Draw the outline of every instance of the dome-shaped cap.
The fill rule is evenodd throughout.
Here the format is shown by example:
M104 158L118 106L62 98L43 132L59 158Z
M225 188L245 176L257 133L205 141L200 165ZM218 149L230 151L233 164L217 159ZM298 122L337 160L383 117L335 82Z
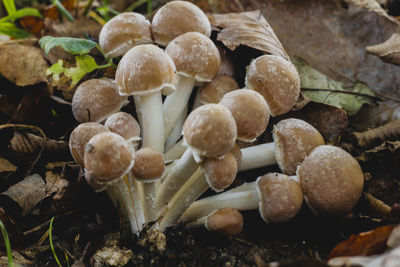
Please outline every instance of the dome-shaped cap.
M141 139L140 136L140 126L136 120L133 116L125 112L118 112L108 117L105 123L105 126L111 131L123 137L126 141L131 142L139 141Z
M154 45L148 44L135 46L126 53L121 60L116 71L115 80L121 95L146 95L163 90L163 92L168 92L170 93L174 91L178 78L175 66L171 58L160 48Z
M157 11L152 20L152 32L156 43L162 46L167 46L170 41L182 34L189 32L199 32L209 37L211 34L211 25L205 13L197 6L187 1L171 1L166 4Z
M248 142L252 142L266 130L269 121L270 113L268 105L263 97L255 91L247 89L240 89L225 94L219 103L220 104L228 108L231 112L236 122L238 133L238 140Z
M294 217L295 217L301 208L303 201L303 193L300 184L284 174L274 173L270 173L257 178L257 192L258 192L260 201L259 206L259 212L264 221L272 223L280 223L288 221Z
M111 183L123 177L131 168L133 164L133 152L130 145L126 142L124 138L117 134L110 132L96 134L87 144L85 150L84 159L86 171L90 173L88 175L100 183Z
M272 116L282 115L290 111L297 101L300 91L300 79L297 71L294 65L288 61L278 56L272 55L264 55L257 58L251 62L247 70L245 83L247 88L257 91L265 98L269 106Z
M198 156L202 156L214 158L219 158L231 150L237 137L237 130L235 121L230 111L224 106L217 104L207 104L202 106L201 106L191 112L185 122L184 121L183 132L184 144L188 145Z
M165 51L173 60L179 74L188 77L193 77L196 81L203 82L210 82L217 73L221 63L219 52L212 40L203 34L196 32L187 32L177 37L168 44Z
M152 39L150 27L151 25L149 21L141 14L133 12L128 12L124 13L121 13L110 20L102 27L99 37L99 44L106 57L111 58L124 55L128 50L136 45L152 43Z
M99 183L99 182L91 177L89 172L85 172L85 179L87 184L92 188L94 192L98 193L103 191L108 188L108 184Z
M219 103L219 102L225 94L229 92L234 90L239 89L239 87L236 81L231 77L224 75L219 75L215 77L214 77L212 81L203 86L200 90L200 103L204 104L211 103Z
M220 233L226 236L236 236L242 232L244 222L243 217L239 211L235 209L227 208L221 208L208 215L205 226L207 230L211 231L215 231Z
M364 181L362 169L356 160L348 153L341 148L327 145L323 145L316 148L308 155L299 167L297 171L297 175L304 193L305 201L315 214L320 215L341 215L350 212L362 194Z
M210 187L216 192L220 192L222 191L232 184L236 176L238 168L236 159L233 153L228 152L224 157L220 159L210 158L204 160L201 165L204 171L206 179Z
M165 168L163 155L154 150L150 148L146 147L147 148L142 148L137 151L134 158L134 164L132 168L132 172L135 177L140 181L145 182L151 182L161 177L163 173Z
M71 154L74 159L80 166L84 167L84 157L85 147L91 138L99 133L104 132L109 132L108 128L99 123L91 122L86 122L88 123L83 123L77 126L71 133L69 141L69 146Z
M316 147L325 144L322 136L317 129L305 121L298 119L290 118L281 121L274 126L273 135L275 147L274 151L276 159L281 170L288 175L295 175L298 165L300 165L306 156Z
M117 87L113 79L102 78L100 79L94 79L88 80L79 85L73 96L72 103L72 112L75 118L79 122L87 122L89 121L100 122L106 119L110 115L119 111L124 105L128 103L127 97L119 95Z

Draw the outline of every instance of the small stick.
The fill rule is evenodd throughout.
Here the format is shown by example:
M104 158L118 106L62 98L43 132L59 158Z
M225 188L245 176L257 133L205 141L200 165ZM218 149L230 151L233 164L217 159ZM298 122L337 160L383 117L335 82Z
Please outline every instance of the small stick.
M369 147L380 144L384 141L392 141L399 140L400 134L400 119L396 120L393 120L382 126L375 128L362 132L354 132L350 135L359 147Z

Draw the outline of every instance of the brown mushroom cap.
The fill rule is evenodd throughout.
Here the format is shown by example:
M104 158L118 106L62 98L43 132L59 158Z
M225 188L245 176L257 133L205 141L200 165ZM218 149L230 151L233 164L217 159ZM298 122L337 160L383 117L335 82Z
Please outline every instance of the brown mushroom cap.
M121 56L127 52L128 50L136 45L152 43L151 31L150 28L151 24L144 16L138 13L130 12L121 13L110 20L102 27L99 37L99 44L105 55L107 57L111 58Z
M225 94L219 103L229 109L235 119L238 131L238 140L249 142L253 141L266 130L269 121L270 113L268 105L263 97L255 91L247 89L240 89Z
M237 130L235 121L230 111L222 105L216 104L208 104L201 106L191 112L185 122L183 128L184 144L188 145L199 156L203 156L211 158L219 158L231 150L237 137Z
M298 169L297 174L302 188L304 192L305 200L308 205L316 215L340 215L351 211L351 210L357 202L362 193L364 180L362 169L356 160L348 153L341 148L327 145L323 145L316 148L308 155Z
M210 82L217 73L221 63L219 52L217 48L210 38L198 32L187 32L177 37L170 42L166 48L165 51L172 59L179 74L188 77L193 77L196 81L205 82Z
M118 112L108 117L108 118L105 123L105 126L111 131L118 134L123 137L126 141L131 142L139 141L141 139L140 136L140 126L136 120L133 116L125 112Z
M236 143L235 143L230 152L230 154L231 152L234 156L238 167L240 164L242 156L242 152L239 145Z
M269 173L257 179L257 191L260 199L259 210L260 214L264 221L274 223L280 223L285 222L295 217L301 208L303 201L303 193L300 184L284 174L274 173Z
M211 213L207 218L205 226L207 230L211 231L215 231L230 237L235 236L241 233L243 229L244 222L243 217L239 211L235 209L227 208L221 208Z
M211 25L205 13L197 6L187 1L171 1L166 4L157 11L152 20L151 30L156 43L162 46L167 46L170 41L182 34L189 32L199 32L209 37L211 34Z
M238 170L237 163L236 159L233 153L228 152L222 159L217 159L209 158L211 159L206 159L202 162L202 166L207 182L212 189L217 192L221 192L222 191L232 184L236 176Z
M247 88L257 91L265 98L269 106L272 116L281 115L290 111L297 101L300 91L300 79L297 71L294 65L290 62L280 57L273 55L264 55L257 58L251 62L247 70L246 79L245 83Z
M277 162L282 172L290 175L294 175L299 164L300 165L306 156L316 147L324 144L324 139L317 129L305 121L298 119L290 118L281 121L274 126L273 135L275 147L274 151Z
M72 101L72 112L75 118L79 122L87 122L89 121L100 122L106 119L110 115L117 112L128 102L127 97L123 96L120 96L114 80L106 78L102 78L100 79L94 79L88 80L80 84L74 94Z
M231 77L223 75L219 75L219 76L214 77L212 81L201 88L199 101L203 104L212 103L219 103L219 102L225 94L229 92L234 90L239 89L239 87L236 81Z
M74 159L80 166L84 167L84 159L85 147L91 138L99 133L104 132L109 132L108 128L99 123L91 122L83 123L77 126L71 133L69 141L69 146L71 154Z
M104 191L108 186L109 185L100 183L94 179L90 176L89 172L85 172L85 179L87 184L92 188L94 192L98 193Z
M121 95L148 95L162 90L165 93L172 93L175 89L178 78L175 66L171 58L160 48L154 45L148 44L135 46L126 53L121 60L116 71L115 80Z
M145 182L151 182L161 177L163 173L165 168L163 155L150 148L146 147L147 148L142 148L137 151L134 158L134 164L132 168L132 172L136 178L140 181Z
M129 144L126 142L124 138L117 134L110 132L104 132L96 135L88 142L85 149L84 160L86 171L89 172L89 176L96 180L97 182L106 184L114 182L118 180L131 169L133 162L133 152Z

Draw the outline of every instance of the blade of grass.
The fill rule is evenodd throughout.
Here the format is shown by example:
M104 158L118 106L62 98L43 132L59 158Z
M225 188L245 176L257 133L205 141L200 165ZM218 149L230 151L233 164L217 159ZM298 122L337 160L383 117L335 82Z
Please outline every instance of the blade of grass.
M16 12L16 8L14 0L3 0L4 5L9 16L10 15L11 15L15 13Z
M73 22L74 20L73 16L69 13L67 9L66 10L64 6L63 6L59 0L51 0L52 3L56 6L60 13L66 17L69 21Z
M135 2L124 11L127 12L131 12L140 6L150 1L148 0L139 0Z
M0 226L4 241L5 244L8 261L8 266L11 267L13 266L13 259L12 257L11 246L8 234L6 230L4 225L0 219Z
M50 222L49 231L48 230L49 234L49 241L51 250L53 254L54 258L56 261L59 267L62 267L58 258L55 251L52 239L52 233L54 217L53 216Z

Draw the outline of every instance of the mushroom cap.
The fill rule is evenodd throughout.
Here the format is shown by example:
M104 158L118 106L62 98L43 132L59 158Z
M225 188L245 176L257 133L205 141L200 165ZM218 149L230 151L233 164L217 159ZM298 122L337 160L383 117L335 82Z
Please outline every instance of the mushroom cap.
M125 112L118 112L108 117L105 123L105 125L110 131L120 135L121 136L128 142L135 142L141 140L140 135L140 126L136 120L133 116Z
M212 81L201 88L200 95L200 103L204 104L211 103L219 103L223 96L227 93L234 90L239 89L239 87L236 81L231 77L224 75L220 75L215 77L214 77Z
M126 142L124 138L117 134L110 132L104 132L96 135L90 139L86 146L85 150L84 159L86 170L93 179L100 183L106 184L114 182L120 179L132 168L133 162L133 152L130 145Z
M107 190L108 185L106 184L101 183L97 181L90 176L89 172L85 172L85 179L87 184L92 188L94 192L98 193L104 191L106 188Z
M273 129L273 136L275 147L274 151L275 157L280 168L283 172L289 175L295 175L297 168L303 161L306 156L316 147L325 144L322 136L317 129L305 121L298 119L290 118L288 119L282 120L275 125Z
M266 130L269 121L270 111L267 103L263 97L257 91L246 89L239 89L225 94L219 103L220 104L228 108L231 112L236 122L238 133L238 140L248 142L252 142Z
M211 36L211 25L205 13L197 6L187 1L171 1L162 6L155 14L153 18L151 27L153 36L156 43L162 46L167 46L170 41L182 34L189 32L199 32L209 37Z
M163 173L165 168L163 155L154 150L150 148L146 147L147 148L142 148L137 151L134 158L134 163L132 168L132 172L135 177L140 181L145 182L152 182L157 179L161 177Z
M241 233L243 228L244 222L243 217L239 211L235 209L227 208L221 208L208 215L205 225L206 229L210 231L215 231L230 237L235 236Z
M318 215L341 215L350 212L362 194L364 181L362 169L356 160L348 153L341 148L327 145L323 145L315 148L305 159L299 167L297 171L297 175L304 193L305 201L314 213Z
M154 45L147 44L145 45L138 45L129 50L122 58L116 71L115 80L121 95L148 95L156 92L163 91L163 93L172 93L175 89L178 79L178 77L175 66L171 58L160 48Z
M219 158L231 150L237 137L237 130L235 121L230 111L224 106L217 104L207 104L197 108L190 113L184 123L182 133L183 131L183 136L184 144L191 148L194 152L194 156L202 156L212 158Z
M99 44L106 57L111 58L124 55L128 50L136 45L153 43L150 29L151 25L149 21L141 14L133 12L127 12L125 13L121 13L110 20L102 27L99 37Z
M278 56L272 55L264 55L257 58L251 62L247 70L245 82L247 88L257 91L265 98L269 106L272 116L281 115L290 111L297 101L300 91L300 79L297 71L294 65L290 62Z
M88 80L79 85L72 99L72 112L76 120L81 123L90 121L99 122L103 121L110 115L117 112L128 102L127 97L119 95L117 87L113 79L102 78L100 79L94 79Z
M86 122L88 123L83 123L77 126L71 133L69 141L69 146L71 154L74 159L80 166L85 167L84 163L84 159L85 147L86 145L92 137L102 132L109 132L108 128L99 123L93 122Z
M280 223L288 221L294 217L295 217L301 208L303 201L303 192L300 184L284 174L276 173L269 173L258 178L256 182L257 184L257 191L260 199L259 206L259 211L263 220L268 223Z
M242 152L238 144L236 143L235 143L230 152L230 154L231 152L234 156L238 167L240 164L242 156Z
M210 82L217 73L221 63L219 52L217 48L211 39L203 34L196 32L187 32L177 37L170 42L166 48L165 51L172 59L175 64L178 74L188 77L193 77L196 81L203 82Z
M238 170L237 162L235 157L232 153L228 152L224 157L220 159L210 158L205 159L202 163L202 169L204 170L206 179L211 189L212 189L216 192L220 192L227 188L227 187L231 185L235 178Z

